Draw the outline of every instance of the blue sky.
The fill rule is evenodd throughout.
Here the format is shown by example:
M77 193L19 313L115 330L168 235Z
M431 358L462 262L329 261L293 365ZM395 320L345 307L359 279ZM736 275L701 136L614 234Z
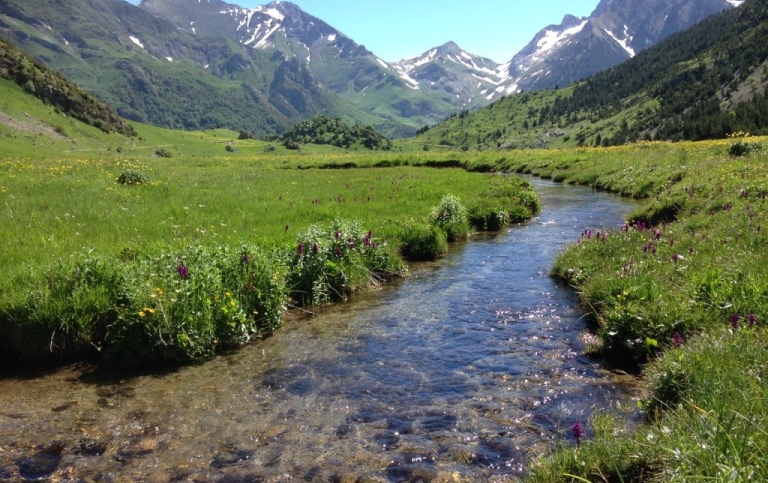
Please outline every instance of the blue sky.
M305 11L325 21L386 61L396 61L406 57L417 55L451 40L470 52L490 58L500 63L506 62L529 42L538 31L551 24L559 24L566 13L580 17L590 15L600 0L397 0L291 0ZM268 2L255 0L230 0L226 2L249 8ZM135 4L140 0L129 0Z

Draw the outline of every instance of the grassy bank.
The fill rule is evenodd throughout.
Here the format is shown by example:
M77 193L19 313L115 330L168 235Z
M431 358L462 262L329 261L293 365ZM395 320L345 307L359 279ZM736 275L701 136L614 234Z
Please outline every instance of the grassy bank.
M528 184L518 178L471 172L461 168L439 169L405 166L371 169L311 169L301 163L309 158L266 155L220 158L151 156L137 159L88 157L58 160L7 160L2 162L0 250L3 254L4 277L0 283L0 321L2 353L6 358L67 360L95 355L125 366L161 360L190 360L210 354L219 348L240 344L277 328L286 306L334 302L405 272L401 255L413 259L430 259L445 253L448 239L458 239L477 229L498 229L508 223L530 218L538 209L538 199Z
M588 184L645 200L620 231L587 230L558 259L552 273L578 289L584 307L592 314L601 344L592 349L604 353L613 363L632 368L641 367L648 395L643 404L647 421L632 431L620 417L601 413L583 424L586 433L579 449L571 432L557 452L536 462L527 478L532 481L741 481L765 479L768 462L768 409L764 382L768 351L768 280L766 246L768 178L768 146L762 139L671 145L653 144L558 154L547 160L506 160L509 168L569 182ZM748 153L733 145L738 143L749 143Z

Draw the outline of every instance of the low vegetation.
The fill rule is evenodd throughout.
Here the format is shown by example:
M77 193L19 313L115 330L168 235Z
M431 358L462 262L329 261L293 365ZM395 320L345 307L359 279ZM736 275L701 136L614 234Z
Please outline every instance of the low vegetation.
M764 168L768 155L764 139L747 138L695 144L642 144L629 147L580 151L535 162L507 161L509 168L625 193L643 200L626 225L618 229L588 228L558 259L552 273L578 289L583 305L592 315L601 346L591 348L622 367L642 368L649 394L642 404L646 422L634 430L618 415L598 414L585 426L586 436L578 449L575 442L564 442L560 450L536 462L529 475L530 481L689 481L698 478L729 482L766 479L768 418L763 380L768 342L768 279L763 269L768 261L765 257L768 188ZM749 152L734 158L732 147L747 143L752 147Z
M406 274L403 259L433 259L447 251L446 238L464 238L472 231L490 227L469 225L466 206L487 205L506 213L526 213L528 219L538 211L538 199L528 183L516 177L472 172L459 168L439 169L407 166L346 170L313 168L304 157L276 156L271 152L252 157L238 156L231 158L158 157L145 150L143 160L127 161L121 157L43 161L7 160L0 164L3 181L0 190L4 215L0 224L5 273L0 285L0 351L7 359L60 361L92 356L117 365L147 364L165 360L187 361L210 355L220 348L235 346L276 329L286 308L345 300L352 294ZM462 223L446 225L438 214L451 209L465 213ZM371 167L381 158L355 158Z
M20 86L28 93L55 107L58 111L71 116L85 123L95 127L107 133L114 131L127 136L135 136L136 132L132 126L126 122L109 106L88 93L61 75L50 70L39 62L31 58L4 40L0 39L0 78L11 80ZM59 126L56 131L65 136L64 128Z
M267 137L268 140L281 142L288 149L298 149L301 144L329 145L341 148L348 149L354 147L363 148L371 150L391 150L391 142L379 133L371 126L362 126L358 124L350 126L341 119L324 116L317 116L297 124L280 136Z

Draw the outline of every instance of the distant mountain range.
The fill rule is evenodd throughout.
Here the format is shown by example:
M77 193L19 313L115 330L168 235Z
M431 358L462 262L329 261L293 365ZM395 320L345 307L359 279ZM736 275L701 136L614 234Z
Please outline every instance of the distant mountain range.
M709 17L689 29L672 35L624 62L564 88L527 92L505 97L477 111L454 116L417 137L428 148L434 145L445 145L470 149L502 149L587 146L609 146L644 140L697 140L719 138L738 132L768 134L768 0L749 0L741 6Z
M137 7L122 0L0 0L0 35L19 45L23 50L72 79L113 106L126 118L167 127L189 129L223 126L263 134L279 132L300 121L319 114L341 117L348 121L371 125L390 136L408 136L423 124L432 125L457 112L479 108L503 96L518 92L566 85L617 64L675 32L689 27L705 17L743 3L736 0L602 0L590 18L566 17L561 25L546 27L508 63L502 65L465 51L451 42L415 57L389 64L324 21L310 15L290 2L273 2L250 10L218 0L143 0Z

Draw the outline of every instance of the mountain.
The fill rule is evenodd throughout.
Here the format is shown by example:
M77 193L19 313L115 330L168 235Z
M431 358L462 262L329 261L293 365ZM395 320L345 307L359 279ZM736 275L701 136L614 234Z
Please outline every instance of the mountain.
M0 37L7 38L36 59L58 71L111 105L127 119L178 129L225 127L261 135L282 132L297 123L320 114L374 127L391 137L411 136L421 125L432 125L458 112L477 109L500 97L517 91L562 86L618 63L666 35L738 1L716 0L603 0L590 18L566 17L562 25L547 27L509 63L502 65L470 53L451 42L416 57L389 64L335 28L288 2L274 2L249 9L219 0L143 0L137 7L123 0L0 0Z
M477 98L476 80L466 69L474 63L477 73L487 76L492 70L492 61L468 54L452 43L436 49L440 60L454 59L457 65L441 68L431 63L433 77L443 76L444 81L434 83L427 88L422 88L422 82L408 76L409 69L406 63L389 64L329 24L305 12L291 2L274 2L251 9L246 9L218 0L206 0L198 2L187 0L142 0L139 8L172 22L179 30L199 38L213 38L221 36L253 51L276 52L287 58L296 59L318 83L351 104L374 116L393 124L410 127L400 130L394 134L412 134L416 127L428 123L434 123L459 110L469 107ZM429 76L429 72L423 71L423 77Z
M418 89L428 91L441 91L457 98L461 108L468 108L486 104L488 93L494 91L504 78L499 69L499 65L489 59L466 52L453 42L448 42L421 55L405 59L392 64L400 77L411 86Z
M328 111L346 114L320 86L307 79L302 65L279 58L256 58L245 48L221 38L201 39L176 29L174 25L122 0L72 0L65 2L46 0L27 2L16 0L0 0L0 34L16 43L27 53L63 74L113 106L126 118L169 128L192 129L223 126L260 132L272 132L302 119L306 110L313 114Z
M496 96L512 94L516 92L568 86L571 82L583 79L626 61L672 34L686 29L709 16L742 4L744 0L601 0L592 14L584 19L567 15L559 25L550 25L539 32L532 41L500 69L500 76L507 79L497 87Z
M690 29L670 36L656 45L639 53L628 61L566 88L514 94L499 100L476 112L457 115L423 133L418 139L427 146L436 144L469 147L503 149L595 145L609 146L639 140L694 140L720 138L741 131L757 134L768 132L768 42L768 0L748 0L741 6L705 19Z

